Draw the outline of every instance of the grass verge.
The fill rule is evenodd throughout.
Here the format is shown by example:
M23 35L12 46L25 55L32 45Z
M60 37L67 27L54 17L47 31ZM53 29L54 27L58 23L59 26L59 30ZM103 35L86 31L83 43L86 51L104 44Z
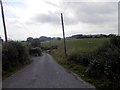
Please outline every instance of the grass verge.
M89 77L85 74L85 73L87 69L88 68L84 66L79 64L74 64L73 62L73 64L68 62L65 58L66 57L60 56L63 54L58 53L60 54L56 53L58 54L55 53L53 54L51 54L55 59L58 63L68 70L69 70L76 74L85 81L90 83L94 86L96 86L94 87L98 90L106 89L104 87L104 85L111 81L107 80L109 81L107 81L103 79L97 79Z

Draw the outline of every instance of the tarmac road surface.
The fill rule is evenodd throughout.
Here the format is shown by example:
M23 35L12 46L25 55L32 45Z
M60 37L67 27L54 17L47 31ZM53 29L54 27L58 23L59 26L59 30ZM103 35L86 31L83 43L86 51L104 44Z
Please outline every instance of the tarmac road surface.
M76 76L75 76L58 64L52 57L52 56L46 53L43 53L43 56L39 57L33 57L33 62L29 65L19 71L5 80L4 80L2 84L3 84L3 88L95 88L95 87L87 83L81 79L76 78Z

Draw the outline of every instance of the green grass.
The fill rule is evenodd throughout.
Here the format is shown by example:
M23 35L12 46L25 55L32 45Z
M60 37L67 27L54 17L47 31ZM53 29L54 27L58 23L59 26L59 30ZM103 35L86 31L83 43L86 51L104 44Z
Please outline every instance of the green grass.
M86 39L68 39L66 40L67 52L69 53L74 52L72 53L77 52L89 52L93 51L99 47L105 42L109 40L109 38L90 38ZM58 45L59 49L58 47L58 51L59 51L63 50L64 46L63 48L64 43L63 45L63 40L58 41L60 40L54 40L52 41L43 42L41 45L45 47L49 47L53 45Z

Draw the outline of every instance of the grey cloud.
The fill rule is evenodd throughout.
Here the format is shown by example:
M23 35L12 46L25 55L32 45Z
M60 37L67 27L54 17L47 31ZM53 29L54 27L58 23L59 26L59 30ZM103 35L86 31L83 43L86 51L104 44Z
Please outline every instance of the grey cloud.
M107 3L103 2L98 2L100 3L96 2L85 2L87 3L83 2L85 3L81 2L83 3L73 3L73 4L75 8L80 8L78 9L87 13L101 14L109 14L117 11L117 3L111 2L105 2Z
M48 14L39 14L34 17L33 20L38 23L43 23L56 24L60 24L61 23L61 19L60 12L58 13L59 12L55 12L53 13L49 12ZM65 19L65 24L70 25L70 24L74 24L77 22L75 20L71 18L66 15L64 19Z
M67 11L69 10L70 12L71 10L72 14L73 12L76 18L76 22L80 22L92 24L99 24L112 23L117 21L117 11L118 13L117 3L113 2L105 2L107 3L103 2L96 3L94 2L76 2L78 3L74 2L70 2L62 4L64 5L68 5L67 7Z
M103 2L98 3L88 2L76 2L78 3L74 2L65 2L61 4L61 8L67 10L64 13L64 20L66 25L71 25L81 23L79 22L90 24L107 24L114 23L112 24L116 23L118 18L117 17L118 8L117 7L117 3L111 2L105 2L107 3ZM32 23L34 21L38 23L45 23L54 24L58 24L62 23L60 21L60 14L61 12L59 11L57 12L48 12L48 14L39 14L33 17L35 18L32 19ZM68 14L68 12L71 12L73 14L74 18L71 18ZM51 4L50 1L49 3ZM63 8L64 7L66 8Z
M60 17L53 13L49 13L47 14L40 14L36 15L33 19L35 22L42 23L47 23L58 24L60 20Z
M45 1L46 3L52 6L59 8L60 6L56 4L49 1Z

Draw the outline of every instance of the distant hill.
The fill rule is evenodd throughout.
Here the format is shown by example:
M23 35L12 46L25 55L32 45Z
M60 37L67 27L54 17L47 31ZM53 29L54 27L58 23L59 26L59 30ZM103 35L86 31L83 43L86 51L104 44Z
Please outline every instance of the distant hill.
M110 35L101 34L89 35L79 34L75 34L77 35L73 35L65 38L72 38L76 39L85 38L103 38L108 37L115 36L115 34L108 34ZM36 40L40 42L48 41L53 40L61 40L63 38L57 37L52 37L42 36L38 38L36 38L28 37L27 40L27 42L32 42Z
M53 38L45 36L40 36L42 37L36 38L28 37L27 40L27 42L32 42L36 40L37 38L37 41L41 42L53 40L61 40L61 38L59 37L53 37Z
M114 35L114 34L107 35L103 34L90 35L77 34L76 35L72 35L72 36L66 38L73 38L77 39L82 38L101 38L108 37Z
M42 36L38 39L42 42L43 41L48 41L53 39L50 37Z

